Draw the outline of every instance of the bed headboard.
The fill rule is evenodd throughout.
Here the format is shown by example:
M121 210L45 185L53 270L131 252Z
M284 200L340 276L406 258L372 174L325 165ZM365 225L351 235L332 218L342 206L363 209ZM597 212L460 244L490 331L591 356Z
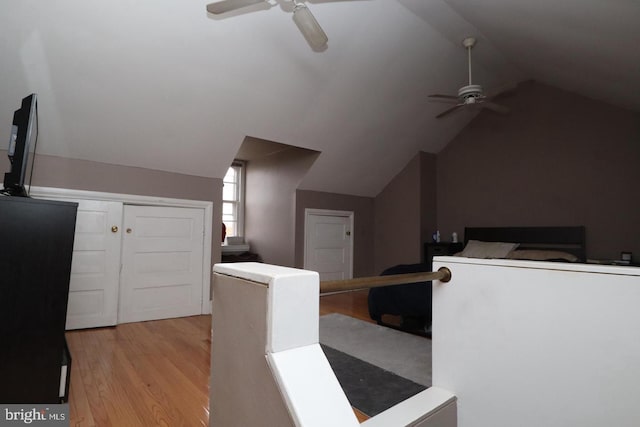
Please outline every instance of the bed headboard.
M585 226L571 226L569 227L466 227L464 237L465 245L470 240L476 240L490 242L502 242L519 243L519 249L536 249L557 250L567 252L572 254L579 258L580 262L586 262L585 230Z

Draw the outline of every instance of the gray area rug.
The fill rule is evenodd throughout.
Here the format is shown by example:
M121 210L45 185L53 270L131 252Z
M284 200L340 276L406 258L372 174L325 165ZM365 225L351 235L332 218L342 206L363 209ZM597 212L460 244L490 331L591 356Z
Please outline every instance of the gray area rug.
M380 326L336 313L320 316L320 343L329 347L421 385L427 387L431 386L432 381L431 370L431 340L392 329Z

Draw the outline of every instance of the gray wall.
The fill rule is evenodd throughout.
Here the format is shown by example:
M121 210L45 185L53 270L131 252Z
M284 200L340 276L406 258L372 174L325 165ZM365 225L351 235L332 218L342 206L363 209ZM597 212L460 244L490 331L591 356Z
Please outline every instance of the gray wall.
M262 260L267 263L295 267L295 196L296 190L301 180L315 160L318 153L303 149L292 148L261 158L248 161L246 169L246 192L245 235L246 241L250 243L252 252L259 254Z
M637 187L640 182L640 114L615 107L541 84L530 82L520 86L515 96L501 99L500 103L511 106L513 111L506 117L482 111L437 157L437 216L440 230L447 235L454 231L461 234L465 226L543 226L586 225L587 253L589 258L618 259L621 251L633 251L636 261L640 258L640 204Z
M374 202L373 198L303 190L296 190L296 229L295 236L296 258L295 267L302 268L304 264L304 224L306 208L347 211L354 211L354 228L353 232L354 244L353 277L365 277L377 274L374 268Z
M409 163L375 198L375 258L374 268L377 275L383 270L396 264L417 263L421 261L421 222L420 157L418 153Z
M82 190L113 193L211 201L213 202L212 254L212 263L220 262L221 218L222 179L213 179L140 168L123 166L43 155L36 155L32 185L36 186ZM0 171L8 171L10 166L6 151L0 151Z
M421 230L420 228L421 243L427 242L432 240L432 234L438 229L437 212L437 158L435 154L421 152L420 155L420 193L421 199L420 212ZM421 245L422 254L420 259L424 261L424 246ZM450 237L443 235L441 240L450 240Z
M406 264L423 262L424 258L423 243L431 240L431 235L437 230L436 183L436 155L428 153L420 152L394 178L375 199L375 263L374 268L377 274L387 268L397 264Z

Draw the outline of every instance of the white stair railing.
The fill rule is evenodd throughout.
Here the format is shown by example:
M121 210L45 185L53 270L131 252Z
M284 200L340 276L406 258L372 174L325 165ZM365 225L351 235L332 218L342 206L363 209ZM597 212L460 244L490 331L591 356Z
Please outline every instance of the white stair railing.
M210 425L217 427L330 427L348 427L360 425L319 344L319 286L318 273L257 263L237 263L233 264L219 264L214 267L210 405ZM368 427L437 426L456 427L456 397L447 391L434 386L362 423Z

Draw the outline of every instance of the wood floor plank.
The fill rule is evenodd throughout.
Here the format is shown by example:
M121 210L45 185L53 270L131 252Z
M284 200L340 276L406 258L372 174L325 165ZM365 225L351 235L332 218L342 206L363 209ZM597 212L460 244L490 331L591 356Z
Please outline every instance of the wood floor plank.
M376 323L369 317L368 306L368 290L358 290L356 291L345 292L326 295L322 295L320 299L320 315L335 313L341 313L367 322Z
M132 362L131 358L127 356L126 351L120 350L115 355L119 369L116 375L117 381L129 385L125 390L128 400L136 405L142 419L150 421L153 425L164 426L180 425L180 418L170 405L170 401L165 394L153 393L153 389L150 384L145 382L140 372Z
M119 427L124 426L208 426L211 329L211 316L204 315L174 319L124 324L113 327L71 331L66 333L72 359L69 405L71 426ZM320 297L320 314L337 312L371 322L368 316L366 290ZM358 420L363 421L367 416L355 410Z
M72 356L72 367L69 396L71 401L77 401L83 398L77 395L84 390L85 397L91 411L91 417L80 417L72 411L73 406L70 407L70 412L71 424L81 426L104 426L109 425L109 420L106 407L100 396L100 389L91 366L91 361L96 359L93 354L92 336L87 334L81 335L77 334L77 342L82 350L78 352L73 345L70 349ZM67 333L68 341L73 342L74 333L71 336L71 341ZM96 330L94 334L103 333ZM79 382L76 374L80 375Z
M353 408L354 412L359 422L361 422L365 421L370 418L370 417L358 410L359 409Z
M108 358L103 358L97 359L91 364L92 372L100 390L100 398L105 408L109 421L109 425L118 426L119 420L126 419L134 425L144 425L145 413L141 409L137 402L134 403L130 400L134 397L128 393L131 386L131 380L122 375L122 367L117 363L116 354L118 348L114 347L110 353Z
M88 393L84 386L84 383L80 381L70 383L70 396L69 403L70 407L69 412L75 414L77 421L75 425L86 425L91 426L96 425L93 415L91 406L88 397ZM87 358L79 343L75 342L80 340L72 339L68 344L77 361L71 365L71 378L82 378L82 370L80 363L85 362Z
M169 425L200 425L203 421L202 417L194 418L192 414L201 414L201 409L203 405L208 407L208 361L201 361L204 369L188 369L199 374L189 378L181 370L192 366L193 357L191 352L186 350L180 351L169 344L172 340L171 327L171 322L166 322L163 328L168 332L163 335L157 335L155 325L151 321L137 324L130 324L123 328L123 334L131 344L128 355L128 361L146 388L147 393L142 393L143 403L149 405L156 415L158 411L153 408L161 404L165 406L164 416L169 418Z

